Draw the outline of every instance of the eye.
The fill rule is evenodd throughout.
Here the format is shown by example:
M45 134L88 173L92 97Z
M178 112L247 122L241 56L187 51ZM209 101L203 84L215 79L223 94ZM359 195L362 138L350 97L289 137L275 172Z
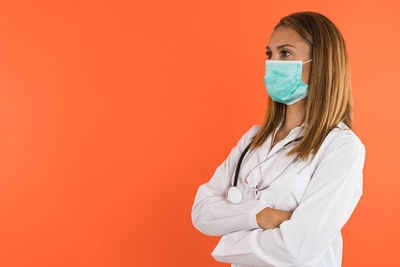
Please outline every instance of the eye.
M285 50L281 50L280 53L281 57L286 57L290 56L291 53L289 51Z
M271 51L267 51L266 54L268 57L268 59L270 59L272 55L272 52Z

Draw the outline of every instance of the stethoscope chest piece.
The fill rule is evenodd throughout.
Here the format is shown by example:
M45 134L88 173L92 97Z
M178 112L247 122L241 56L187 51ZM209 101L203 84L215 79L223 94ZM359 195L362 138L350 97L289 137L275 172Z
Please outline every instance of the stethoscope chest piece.
M227 199L231 202L235 204L237 204L241 202L243 197L241 190L236 186L231 186L227 192Z

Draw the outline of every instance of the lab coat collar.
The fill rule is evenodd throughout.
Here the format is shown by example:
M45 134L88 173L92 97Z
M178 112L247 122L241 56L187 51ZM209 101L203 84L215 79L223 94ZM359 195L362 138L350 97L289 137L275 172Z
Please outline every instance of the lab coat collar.
M274 140L277 132L282 126L284 121L282 120L278 127L273 131L272 136L271 133L260 149L259 158L260 161L262 161L278 152L284 145L290 141L291 141L298 137L303 136L304 136L306 132L309 127L308 123L303 122L302 124L298 126L293 128L285 138L281 140L271 149L271 144L273 139ZM349 127L344 123L339 121L338 125L337 125L339 129L344 130L349 130Z
M278 131L282 126L284 122L284 120L282 120L278 127L274 130L272 137L268 138L267 143L267 153L265 154L265 158L271 156L281 149L285 144L295 139L296 138L304 135L308 127L308 123L304 122L300 125L291 129L288 135L277 143L271 148L271 144L272 140L274 140L276 135Z
M298 134L301 131L301 134L304 134L305 131L302 131L303 129L306 130L308 127L308 123L307 123L304 121L301 125L297 126L290 130L289 134L287 135L289 136L294 133ZM284 120L282 120L279 125L274 131L273 135L275 138L275 135L279 129L283 126ZM301 136L300 134L299 136Z

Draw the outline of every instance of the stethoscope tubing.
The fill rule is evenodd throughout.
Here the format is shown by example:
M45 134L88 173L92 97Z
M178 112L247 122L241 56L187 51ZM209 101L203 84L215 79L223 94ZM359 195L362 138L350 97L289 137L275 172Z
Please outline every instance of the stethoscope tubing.
M245 155L249 149L253 141L252 141L245 149L242 153L237 164L234 181L233 186L237 186L238 178L241 166L242 161ZM267 188L273 184L287 169L290 166L295 163L298 159L298 157L296 157L271 183L267 186L262 188L253 188L254 190L259 191L263 190ZM277 153L283 149L288 145L293 142L299 141L302 139L302 135L301 137L297 137L296 139L290 141L277 151ZM251 169L246 177L256 168L270 158L271 157L268 157L260 163L256 165L253 169Z

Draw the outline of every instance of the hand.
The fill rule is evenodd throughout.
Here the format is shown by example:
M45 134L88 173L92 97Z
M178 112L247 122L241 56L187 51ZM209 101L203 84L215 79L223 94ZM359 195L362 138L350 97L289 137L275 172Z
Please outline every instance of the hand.
M280 210L267 207L259 212L256 216L256 219L259 226L264 230L277 228L283 221L288 220L290 219L292 212L290 211Z

